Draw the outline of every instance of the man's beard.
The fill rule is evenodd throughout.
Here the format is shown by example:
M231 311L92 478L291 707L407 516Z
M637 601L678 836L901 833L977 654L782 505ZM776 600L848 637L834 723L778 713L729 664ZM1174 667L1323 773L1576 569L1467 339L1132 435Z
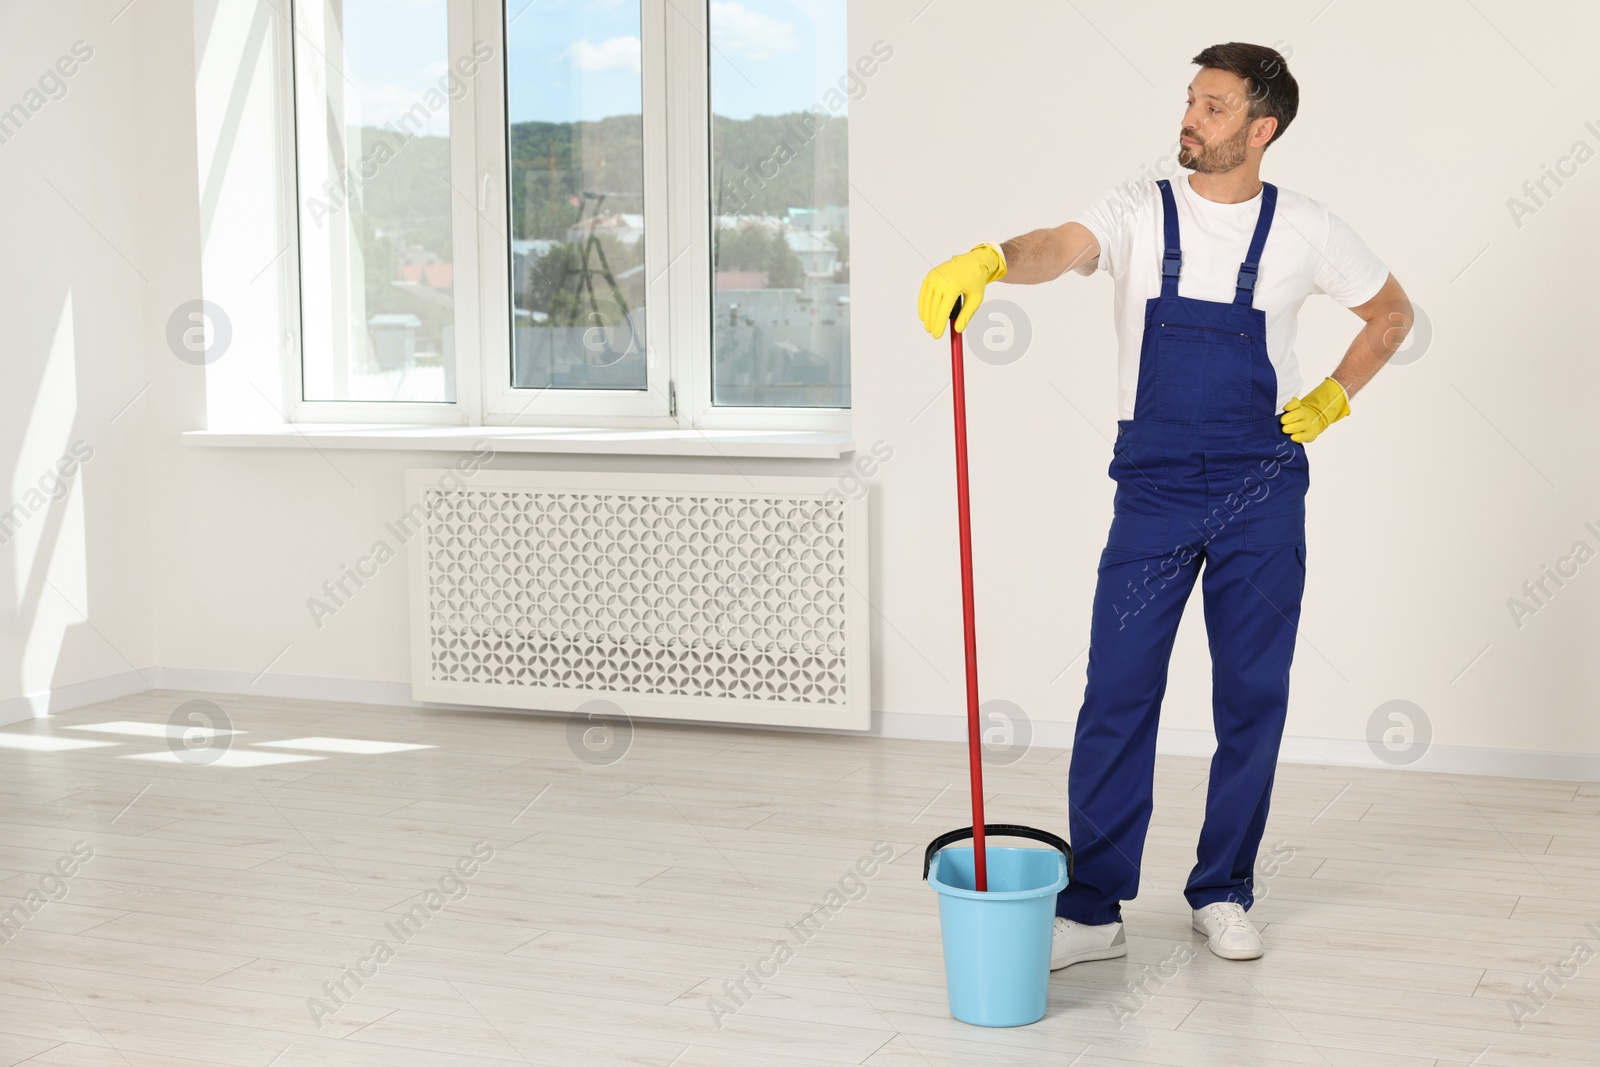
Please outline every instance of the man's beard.
M1180 146L1178 161L1181 166L1199 173L1217 173L1229 171L1243 164L1247 156L1246 143L1249 137L1250 126L1247 121L1233 138L1225 141L1212 140L1204 143L1198 151L1186 145ZM1184 135L1189 136L1192 131L1185 130Z

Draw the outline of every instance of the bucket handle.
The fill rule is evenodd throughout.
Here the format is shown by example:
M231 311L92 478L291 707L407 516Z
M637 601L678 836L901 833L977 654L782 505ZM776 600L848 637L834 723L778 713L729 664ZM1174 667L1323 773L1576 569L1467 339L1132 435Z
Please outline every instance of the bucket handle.
M1070 845L1060 837L1050 832L1018 824L984 824L984 836L1004 836L1028 838L1049 845L1062 853L1066 860L1068 877L1071 878L1073 869L1073 855ZM974 838L974 829L970 825L945 833L936 838L927 846L922 873L922 880L927 879L934 855L942 848L957 841Z

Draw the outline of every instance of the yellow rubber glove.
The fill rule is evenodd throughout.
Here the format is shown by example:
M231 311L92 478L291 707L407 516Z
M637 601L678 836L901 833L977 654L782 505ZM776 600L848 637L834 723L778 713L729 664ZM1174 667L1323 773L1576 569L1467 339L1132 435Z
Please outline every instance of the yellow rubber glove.
M957 332L963 331L981 303L986 285L1005 276L1007 270L1002 256L990 245L978 245L968 252L956 256L929 271L923 281L919 295L918 314L928 332L935 338L941 337L957 298L963 298L962 309L954 325Z
M1287 402L1280 420L1284 431L1294 442L1311 442L1331 424L1350 414L1348 396L1340 383L1330 376L1302 398L1296 397Z

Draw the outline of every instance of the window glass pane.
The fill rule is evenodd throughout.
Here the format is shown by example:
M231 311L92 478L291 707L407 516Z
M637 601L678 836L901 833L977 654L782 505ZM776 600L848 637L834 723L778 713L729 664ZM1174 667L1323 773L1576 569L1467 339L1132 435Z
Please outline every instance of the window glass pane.
M513 387L532 388L645 390L645 226L642 131L641 4L625 0L510 0L507 16L506 74L513 300Z
M865 76L851 69L846 44L846 0L710 0L713 203L713 401L724 406L849 407L849 269L846 105L866 90Z
M296 124L302 309L304 400L451 402L455 401L453 269L451 214L449 102L466 91L466 82L449 71L446 0L299 0L295 7Z

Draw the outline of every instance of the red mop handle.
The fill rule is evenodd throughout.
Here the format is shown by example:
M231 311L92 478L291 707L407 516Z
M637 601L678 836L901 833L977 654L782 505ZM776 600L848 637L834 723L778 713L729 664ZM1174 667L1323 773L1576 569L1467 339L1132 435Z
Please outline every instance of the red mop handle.
M987 875L983 795L974 598L964 385L963 338L953 324L964 302L959 296L951 313L951 341L957 495L966 669L968 732L975 881L976 891L987 891Z

